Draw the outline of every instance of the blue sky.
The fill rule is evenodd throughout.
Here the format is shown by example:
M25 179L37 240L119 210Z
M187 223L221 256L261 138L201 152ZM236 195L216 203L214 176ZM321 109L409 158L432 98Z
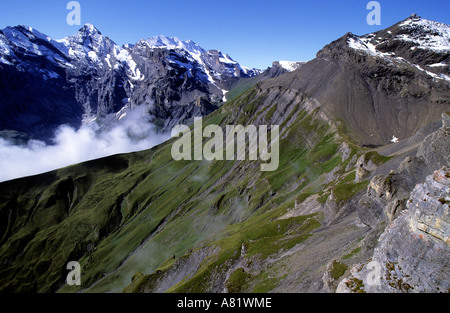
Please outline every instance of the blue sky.
M81 7L81 23L92 23L104 34L119 44L134 43L141 39L156 35L176 36L182 40L191 39L206 49L218 49L228 54L243 65L265 69L275 60L286 60L299 61L313 59L318 51L325 45L350 31L359 35L370 33L389 26L408 17L412 13L416 13L425 18L450 24L450 0L400 0L378 1L381 5L381 26L368 26L366 18L370 11L365 8L369 0L350 0L346 1L316 0L188 0L157 1L153 0L79 0ZM68 0L14 0L3 4L0 13L0 28L22 24L33 27L55 39L59 39L77 32L80 26L69 26L66 22Z

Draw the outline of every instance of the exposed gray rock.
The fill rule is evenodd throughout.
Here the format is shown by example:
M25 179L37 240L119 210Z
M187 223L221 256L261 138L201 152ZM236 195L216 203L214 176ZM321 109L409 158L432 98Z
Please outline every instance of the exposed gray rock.
M439 168L450 165L449 157L450 153L449 137L450 133L448 126L448 114L442 114L443 125L440 129L426 137L419 148L416 157L406 157L396 170L392 170L389 175L377 175L371 181L368 188L367 195L363 197L359 203L358 212L362 222L372 227L386 221L391 222L397 217L400 212L406 208L406 202L415 186L422 181L433 172L433 168ZM384 211L384 216L380 213Z
M371 159L367 159L366 155L364 155L359 158L358 159L356 163L356 175L355 182L361 182L365 180L370 174L373 171L377 168L377 166Z
M351 159L345 169L346 172L350 171L351 169L355 167L357 159L358 159L356 153Z
M142 286L140 291L143 292L162 293L164 292L184 279L189 277L196 273L202 262L209 256L218 252L218 248L203 248L194 251L188 255L176 260L173 266L167 271L158 271L152 274L148 280L148 283Z
M385 215L381 204L375 201L367 195L364 195L361 199L358 204L358 212L360 221L364 224L369 226L374 227L381 223L385 219Z
M418 151L417 156L423 158L429 170L440 168L449 164L450 160L450 147L449 143L450 133L450 116L446 113L442 113L442 127L437 132L433 133L426 138L420 147Z
M347 142L343 142L339 149L339 151L342 155L342 161L346 161L349 157L351 153L351 150Z
M326 175L324 183L327 184L331 182L336 180L339 176L339 173L340 167L338 166L331 171L331 172Z
M448 292L450 285L449 267L450 251L450 218L449 214L450 194L450 169L444 168L427 177L424 183L417 185L411 194L407 204L407 210L390 225L380 237L378 246L375 250L371 263L357 265L352 270L352 275L341 282L338 288L338 292L358 291L373 292Z
M317 195L312 195L306 199L301 203L300 204L296 203L295 207L291 209L285 214L281 217L278 219L288 219L294 217L316 213L322 210L323 206L318 200L319 196Z

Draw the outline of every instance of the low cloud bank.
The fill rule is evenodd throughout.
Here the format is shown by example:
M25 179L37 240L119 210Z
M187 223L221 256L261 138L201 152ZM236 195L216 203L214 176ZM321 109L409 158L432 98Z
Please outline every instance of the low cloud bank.
M148 149L169 139L171 134L158 134L154 131L154 127L148 120L148 114L145 108L138 108L130 112L113 127L107 130L99 130L95 131L92 127L84 126L77 130L67 126L61 126L56 132L53 145L48 145L40 141L30 141L27 146L16 146L5 140L0 138L0 182L22 177L34 175L82 162L120 153L128 153Z

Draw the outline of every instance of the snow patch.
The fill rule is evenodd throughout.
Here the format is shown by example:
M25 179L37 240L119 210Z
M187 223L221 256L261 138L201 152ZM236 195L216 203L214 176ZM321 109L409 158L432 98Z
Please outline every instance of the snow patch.
M223 103L227 102L227 100L226 95L229 91L222 89L221 90L223 94L222 102L225 102Z
M438 52L446 52L450 51L450 26L443 23L436 22L420 18L410 18L399 25L401 27L412 32L412 36L403 34L396 37L399 39L405 41L413 42L421 49L429 49Z
M299 68L301 64L301 62L287 61L279 61L279 64L285 69L290 72L291 72Z
M427 65L430 67L446 67L450 65L443 63L434 63L436 64Z

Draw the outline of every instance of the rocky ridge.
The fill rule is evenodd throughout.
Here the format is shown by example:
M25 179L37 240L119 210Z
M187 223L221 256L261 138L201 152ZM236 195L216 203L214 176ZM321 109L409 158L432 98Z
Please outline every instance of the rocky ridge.
M447 292L450 286L448 276L448 259L450 255L450 220L449 216L450 184L449 160L450 152L448 141L450 134L450 116L443 113L442 128L427 137L419 148L416 157L407 157L397 170L392 170L390 174L375 176L371 181L366 195L360 200L358 212L360 220L371 227L385 229L380 237L371 259L353 267L350 276L341 281L336 291L341 292ZM379 278L374 282L375 268L379 271Z

